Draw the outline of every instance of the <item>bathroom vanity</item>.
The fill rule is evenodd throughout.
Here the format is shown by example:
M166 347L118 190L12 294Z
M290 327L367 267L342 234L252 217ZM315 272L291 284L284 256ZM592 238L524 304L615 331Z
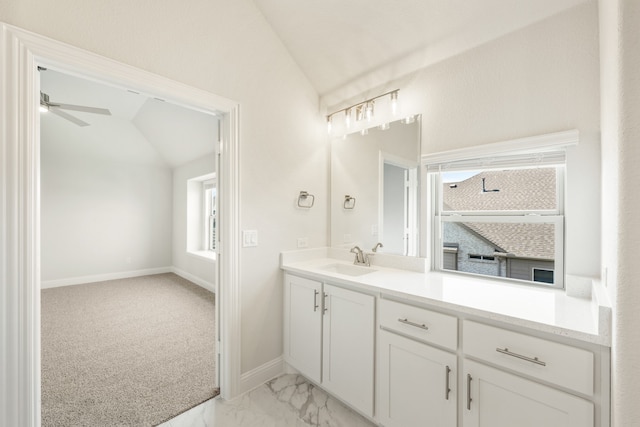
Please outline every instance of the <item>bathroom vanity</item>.
M610 426L610 334L611 310L596 282L589 297L571 297L561 290L511 284L489 279L442 273L425 272L423 259L376 255L370 267L352 265L353 254L335 247L282 253L281 264L284 273L284 360L289 366L357 411L380 425L388 427L437 426L472 426L495 427L509 426L606 427Z

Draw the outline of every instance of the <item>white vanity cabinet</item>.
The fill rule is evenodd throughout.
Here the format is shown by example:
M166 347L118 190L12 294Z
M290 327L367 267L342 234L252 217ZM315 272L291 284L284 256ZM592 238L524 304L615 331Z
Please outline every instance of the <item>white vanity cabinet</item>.
M284 359L290 365L301 372L305 376L364 414L373 417L374 392L374 346L375 324L375 297L328 284L291 275L286 273L285 279Z
M380 326L377 349L377 419L384 427L421 427L427 425L443 427L455 427L457 418L457 357L455 353L457 345L457 318L396 302L383 299L379 301L378 312ZM447 351L434 347L432 343L451 350Z
M322 306L322 283L317 281L286 274L285 278L284 327L284 360L309 379L317 383L321 382Z
M525 427L594 427L594 403L570 393L566 389L590 396L594 393L594 355L589 351L466 320L463 324L463 350L465 354L463 377L464 388L463 399L463 427L510 427L515 425ZM558 387L546 385L541 382L554 384ZM470 356L479 361L470 360Z

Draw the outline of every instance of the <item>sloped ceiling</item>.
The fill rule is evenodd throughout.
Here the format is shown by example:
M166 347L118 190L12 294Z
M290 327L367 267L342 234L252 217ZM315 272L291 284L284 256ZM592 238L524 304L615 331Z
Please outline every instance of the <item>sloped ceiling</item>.
M516 30L589 0L401 0L397 1L381 0L313 0L309 1L293 0L253 0L321 96L338 89L364 75L417 52L429 57L430 49L448 49L450 56L475 46L480 41L487 41Z
M111 111L111 116L72 111L67 112L90 124L83 128L51 113L40 114L43 133L43 144L55 145L55 149L70 155L95 156L116 161L135 163L155 163L174 168L214 152L217 135L217 120L214 116L151 98L122 89L52 70L45 70L40 73L42 91L48 94L52 102L107 108ZM43 151L54 148L43 146Z

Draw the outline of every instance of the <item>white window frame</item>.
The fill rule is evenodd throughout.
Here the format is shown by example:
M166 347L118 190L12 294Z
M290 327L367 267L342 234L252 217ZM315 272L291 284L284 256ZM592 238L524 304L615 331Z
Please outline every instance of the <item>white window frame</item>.
M578 131L569 131L497 143L423 156L422 163L426 170L427 187L429 192L427 212L429 217L427 230L429 245L427 254L431 261L431 269L448 274L460 274L519 283L526 285L564 289L565 244L564 239L565 167L565 151L568 146L577 145L579 138ZM554 283L550 284L539 282L442 269L444 255L443 226L446 222L548 223L554 225L555 232ZM456 170L462 171L543 167L556 167L556 210L510 211L442 211L442 187L441 172Z
M203 219L202 236L203 242L202 244L203 250L208 251L215 252L215 241L212 242L211 235L212 237L212 227L215 227L212 223L212 216L215 221L215 215L211 216L211 210L217 213L217 194L215 196L216 202L209 210L209 198L207 194L210 189L216 191L216 179L209 179L202 182L202 197Z

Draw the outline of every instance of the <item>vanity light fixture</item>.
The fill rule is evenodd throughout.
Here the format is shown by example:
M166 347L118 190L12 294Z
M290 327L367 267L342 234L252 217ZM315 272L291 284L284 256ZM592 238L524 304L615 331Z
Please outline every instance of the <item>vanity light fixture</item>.
M404 121L405 124L411 124L415 122L415 116L413 115L409 116L407 116Z
M388 123L384 123L378 127L382 130L388 130L390 128L390 124L387 122Z
M368 135L368 130L367 128L363 128L361 131L361 135L363 136Z
M374 116L374 105L376 100L388 96L390 97L390 109L392 115L396 115L398 108L398 99L399 88L382 94L333 112L326 116L328 132L331 133L333 116L342 113L344 113L345 128L350 130L352 117L352 110L355 109L355 122L360 121L366 118L370 123Z

